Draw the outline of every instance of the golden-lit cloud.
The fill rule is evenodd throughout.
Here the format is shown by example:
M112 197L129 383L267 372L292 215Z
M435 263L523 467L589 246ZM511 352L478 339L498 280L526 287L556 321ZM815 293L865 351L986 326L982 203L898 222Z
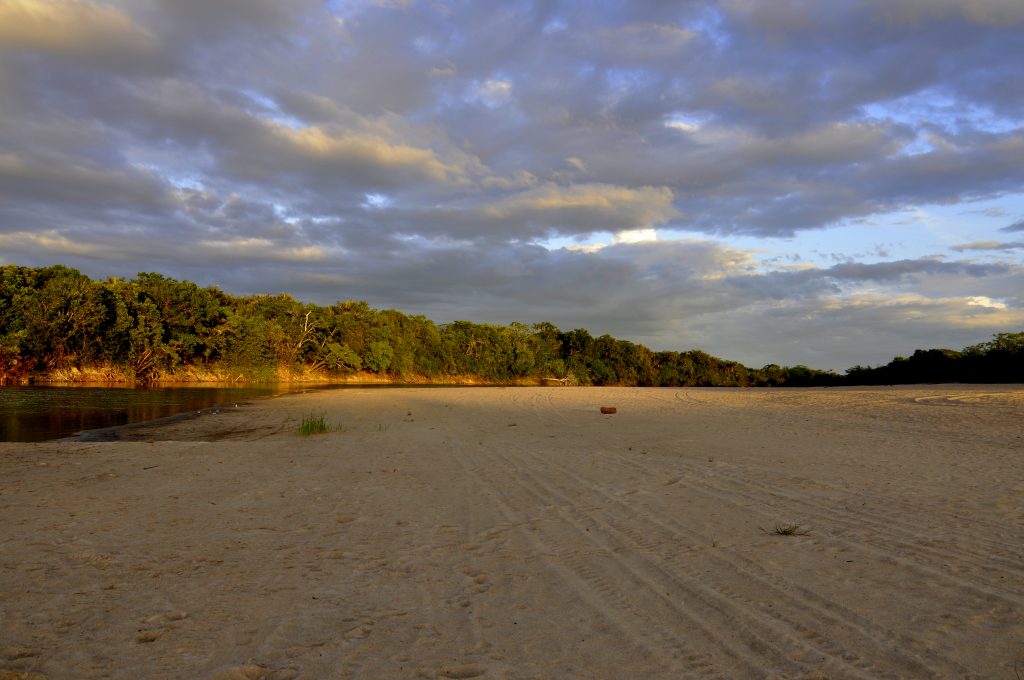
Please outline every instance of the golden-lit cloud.
M892 325L902 323L924 325L929 327L969 329L1012 328L1024 325L1024 310L1008 308L1006 304L985 296L953 296L931 297L914 292L888 293L862 291L851 294L824 299L815 313L835 316L856 311L862 317L869 315Z
M88 56L111 51L124 52L153 50L156 41L153 34L138 25L125 13L113 6L86 0L4 0L0 5L0 47L4 46L49 52L70 56Z
M105 259L104 247L93 242L77 241L69 238L56 230L47 230L40 232L31 232L21 231L4 234L0 234L0 249L15 251L20 250L24 251L69 256L99 257Z
M579 220L594 220L591 230L611 229L617 231L649 227L666 222L678 213L673 203L673 191L664 187L649 187L631 188L605 184L582 184L562 186L549 183L495 201L483 208L484 214L499 219L514 217L556 222L563 219L575 222Z
M326 261L330 254L326 248L318 246L284 246L270 239L258 238L239 238L235 239L205 239L198 241L195 245L203 254L227 257L233 260L248 260L275 261L295 263L312 263Z
M986 296L970 296L966 298L968 306L973 306L1001 310L1007 309L1007 306L1005 302L998 301Z
M380 136L350 132L330 133L318 127L306 127L297 129L271 123L268 127L273 138L285 150L312 161L343 166L368 166L380 169L407 172L437 182L453 181L462 175L462 171L456 166L442 162L432 150L391 142Z

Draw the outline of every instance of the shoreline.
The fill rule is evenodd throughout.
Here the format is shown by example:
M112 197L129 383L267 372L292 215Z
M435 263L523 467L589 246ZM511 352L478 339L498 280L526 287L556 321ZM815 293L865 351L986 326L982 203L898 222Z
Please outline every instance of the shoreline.
M220 392L219 401L213 402L207 399L191 399L191 404L177 403L178 412L164 415L144 415L140 418L135 412L132 398L118 396L119 408L112 408L102 400L74 401L66 407L62 405L63 398L59 398L51 407L51 412L71 422L76 420L75 413L81 418L92 418L99 412L128 414L128 422L113 424L97 423L89 427L70 428L57 426L45 419L44 412L37 408L23 414L29 424L33 419L42 421L37 432L25 423L18 429L19 433L9 440L0 431L0 441L116 441L121 428L133 428L145 423L167 419L186 418L231 407L240 400L258 400L322 390L345 389L391 389L404 387L419 388L447 388L456 386L445 384L418 384L404 385L384 383L280 383L261 385L229 386L218 384L186 384L151 386L136 386L80 383L72 385L40 385L0 388L0 402L4 394L3 389L49 390L113 390L117 392L138 390L144 394L150 391L207 390ZM15 398L13 409L6 414L7 418L18 419L20 411Z
M145 433L160 429L161 425L171 425L184 420L191 420L203 415L216 414L230 406L225 403L217 403L194 410L190 409L171 415L106 427L85 429L66 436L38 441L77 442L137 441L146 438L132 434L138 432ZM527 385L445 383L352 383L281 383L289 388L298 388L264 396L248 397L245 402L237 402L234 406L246 405L251 401L271 400L312 391L352 388L385 388L390 389L506 387L533 388L555 388L560 386L548 385L541 386ZM944 389L991 389L995 387L1024 388L1023 384L945 383L931 384L880 386L855 386L784 388L760 387L633 387L611 386L585 386L577 389L641 389L702 390L749 390L758 391L781 390L859 390ZM185 388L202 386L197 384L178 383L153 386L169 388L180 387ZM208 384L209 388L232 389L219 384ZM101 385L78 384L73 387L97 386ZM60 384L52 387L72 387Z
M0 444L0 603L0 673L47 680L69 677L297 680L368 677L455 678L618 677L1010 677L1024 662L1024 545L1024 419L1024 386L942 386L877 389L588 388L317 390L177 420L148 421L120 440ZM333 432L301 438L297 425L310 414L323 415ZM773 527L798 525L797 535L777 535Z
M249 397L245 401L226 403L220 403L193 410L188 410L167 416L107 427L83 430L71 436L42 441L82 442L140 441L148 437L135 433L148 433L152 431L159 431L165 426L173 426L185 421L191 421L205 415L218 415L222 412L233 408L237 409L261 402L280 399L317 392L328 392L335 389L395 389L468 388L505 387L498 385L403 384L375 383L350 383L346 384L310 384L274 394ZM296 387L296 383L289 383L288 387Z
M633 387L611 386L579 386L575 389L694 390L788 391L831 390L839 391L880 390L975 389L991 390L996 388L1024 389L1024 384L948 383L930 383L926 384L874 386L797 387L782 388L764 387ZM59 437L45 441L76 442L100 442L138 440L137 436L126 438L123 434L152 428L159 429L161 424L173 424L179 421L192 419L228 408L227 404L219 403L193 411L189 410L167 416L107 427L83 430L66 437ZM354 383L308 383L298 389L275 394L248 398L245 402L238 402L235 406L246 405L251 401L265 401L315 391L351 388L419 389L424 388L504 388L508 387L555 389L565 386L446 383ZM191 387L196 385L181 383L162 385L162 387ZM291 388L297 383L285 383ZM62 388L68 385L54 385Z

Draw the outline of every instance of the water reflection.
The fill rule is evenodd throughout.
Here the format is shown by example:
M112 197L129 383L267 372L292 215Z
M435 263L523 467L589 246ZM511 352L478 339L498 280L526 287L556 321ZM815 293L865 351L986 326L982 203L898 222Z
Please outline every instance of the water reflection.
M206 387L175 387L133 388L114 386L53 387L49 386L7 387L0 389L0 441L28 442L67 437L84 430L111 427L169 416L191 410L197 410L220 404L232 404L251 399L309 388L272 385L240 388Z

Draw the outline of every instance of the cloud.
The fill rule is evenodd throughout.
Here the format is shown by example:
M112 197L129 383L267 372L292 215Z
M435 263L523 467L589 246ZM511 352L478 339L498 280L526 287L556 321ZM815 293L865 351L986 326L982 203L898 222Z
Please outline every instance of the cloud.
M598 37L605 44L615 46L616 60L625 63L642 64L654 60L668 59L680 56L697 35L692 31L674 24L650 22L636 22L604 30Z
M653 229L636 229L620 231L615 235L615 243L638 243L658 240L657 230Z
M488 78L488 79L476 85L474 89L473 97L481 102L485 105L492 108L506 104L511 100L512 92L512 82L498 78Z
M1024 220L1021 220L1002 228L1001 231L1008 232L1019 232L1024 231Z
M365 211L348 211L344 230L346 239L360 231L409 237L416 236L435 241L487 242L496 243L541 241L554 236L586 237L597 232L625 232L651 229L675 216L671 190L653 187L630 188L590 183L562 185L551 183L538 183L528 177L505 181L484 178L481 183L497 191L482 198L468 189L469 198L453 197L450 201L427 207L404 205L401 200L389 200L384 204L373 206L372 214Z
M1013 0L901 0L897 2L888 2L884 0L871 0L877 15L881 20L891 24L917 26L924 22L954 18L963 18L973 23L995 26L1011 27L1024 23L1024 6Z
M855 365L882 365L896 356L906 356L915 349L942 347L956 349L984 340L1002 329L1020 327L1024 322L1024 315L1018 310L993 309L970 304L973 298L958 296L936 298L915 294L885 295L874 292L842 298L784 301L771 308L749 307L738 313L721 314L699 319L691 325L690 333L718 344L724 336L732 351L730 355L745 357L748 365L756 365L769 356L775 357L773 363L810 365L830 368L840 372ZM750 327L757 327L756 336L764 345L775 349L774 355L750 351L750 342L741 339ZM799 337L793 334L794 326L800 329Z
M219 258L229 257L233 262L256 261L263 263L275 262L307 264L326 261L328 254L323 247L310 246L291 248L282 248L272 240L257 238L242 238L230 240L200 240L191 246L208 257Z
M455 66L449 62L442 66L431 67L427 74L432 77L453 77L457 75L457 70Z
M958 252L974 251L1006 251L1024 248L1024 242L1010 242L988 241L977 241L973 242L951 245L951 249Z
M159 50L159 41L155 35L138 24L125 12L113 6L87 0L6 0L0 7L0 51L23 50L73 59L77 63L84 61L107 68L119 70L137 68L140 62L152 63L157 57Z
M984 296L971 296L967 298L967 305L972 306L1001 310L1007 309L1007 305L1003 302L992 300L991 298Z
M480 209L483 215L500 221L532 224L543 230L564 234L587 234L602 230L618 231L645 228L666 222L676 214L671 190L664 187L640 187L635 189L604 184L583 184L560 186L549 183L489 202Z
M105 166L80 157L62 158L49 158L24 152L16 154L0 154L0 216L7 211L44 210L48 212L70 210L80 214L113 214L120 210L157 212L170 209L173 203L163 182L146 168L129 166ZM0 228L17 226L8 221L0 224Z
M40 232L24 232L0 233L0 243L8 252L26 255L41 255L45 257L52 254L63 257L70 256L80 256L108 260L108 255L101 246L92 242L76 242L56 230L51 230Z
M945 262L930 257L916 260L904 260L869 264L859 263L845 263L836 265L824 271L831 278L842 280L882 282L895 280L917 274L962 274L969 277L979 277L1001 272L1005 269L1002 265L982 265L965 262Z
M379 136L353 133L348 131L332 134L316 127L294 129L270 123L265 138L276 167L287 166L289 157L298 165L307 166L306 173L322 172L346 174L357 173L365 177L379 177L376 181L370 180L368 184L390 184L389 178L409 174L412 178L438 182L456 181L462 172L459 168L442 163L432 150L393 143Z
M222 39L227 35L244 36L255 33L264 37L268 35L283 35L288 31L297 28L303 16L317 11L317 3L312 0L291 0L284 2L273 0L176 0L172 2L161 2L157 4L160 24L167 25L177 35L190 33L189 39L211 40Z

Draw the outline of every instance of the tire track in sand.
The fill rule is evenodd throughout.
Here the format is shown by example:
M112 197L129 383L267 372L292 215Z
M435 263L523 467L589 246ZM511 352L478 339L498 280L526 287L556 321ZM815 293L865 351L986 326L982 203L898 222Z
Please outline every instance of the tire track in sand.
M789 647L806 653L827 648L827 641L810 646L799 638L815 636L810 622L794 634L787 627L755 621L753 627L746 622L748 613L692 577L684 577L664 567L661 562L642 556L651 553L651 546L640 537L650 528L640 522L642 529L623 528L589 509L580 511L565 493L551 485L552 460L532 456L521 449L525 464L532 461L543 474L530 472L531 465L523 465L499 453L482 452L477 475L496 474L501 481L488 481L488 485L517 481L518 495L525 493L543 503L554 501L563 511L559 527L569 526L575 530L571 540L591 545L590 551L560 550L556 554L610 603L628 612L640 625L640 631L659 632L664 639L677 640L682 630L699 639L700 650L712 649L724 657L719 665L730 665L730 673L744 667L746 674L755 677L766 667L789 673L799 669L808 670L819 664L801 665L778 652L778 637L788 637ZM850 662L850 653L824 650L848 676L872 677ZM570 494L598 489L588 480L578 477L570 485ZM543 549L557 548L565 540L564 533L560 536L548 536ZM584 556L594 554L595 550L609 559L584 562ZM741 631L740 639L716 631ZM593 510L613 499L603 495ZM717 621L716 630L703 624L709 618ZM635 523L642 519L633 514L628 521ZM630 586L627 597L623 592L622 583ZM920 665L911 663L909 667L918 673Z
M679 479L698 476L701 484L690 487L695 492L713 496L720 501L739 507L738 497L757 507L771 509L784 502L789 510L793 507L802 508L798 516L812 515L826 519L829 526L840 527L850 535L859 536L859 540L850 540L851 546L862 547L875 555L889 552L914 556L916 566L923 567L928 577L951 578L958 588L968 588L983 597L1009 597L1009 602L1016 606L1024 605L1024 574L1021 569L1022 555L1012 547L1020 541L1006 540L989 540L978 535L978 526L997 532L1006 531L1006 526L972 521L973 526L961 528L954 526L964 521L961 516L931 506L924 508L896 497L885 498L884 518L877 519L864 510L850 511L842 509L859 501L848 489L817 480L780 476L767 467L752 471L748 464L743 471L732 471L721 465L716 466L713 477L706 468L681 457L676 464ZM634 473L650 474L649 468L617 455L594 451L602 457L602 463L616 466ZM958 577L950 562L972 567L982 587ZM538 407L536 394L532 404L534 411L546 414L559 413L549 396L545 408ZM657 391L644 393L646 401L666 403ZM926 518L940 528L928 524L906 522L905 517ZM800 496L784 490L795 482L801 485ZM934 537L938 531L941 537L931 539L932 546L921 542L920 536ZM813 495L826 492L821 501ZM725 486L717 480L727 480Z
M850 647L878 650L879 654L892 657L893 649L888 640L905 650L919 645L916 641L880 625L801 584L780 578L780 574L769 572L756 561L722 549L709 549L700 551L700 557L715 567L701 572L699 577L687 577L682 553L665 553L661 559L680 568L682 578L695 579L698 586L712 586L715 591L740 600L764 617L782 622L791 628L799 644L812 647L844 664L850 664L876 678L884 670L867 666L844 648L827 639L819 638L817 631L827 627L832 634L840 630L851 642ZM570 487L575 493L582 487L605 498L606 504L601 511L607 524L650 553L656 552L660 546L677 544L708 545L708 538L663 515L663 511L644 505L643 500L634 497L627 503L563 466L561 471L572 479ZM970 671L951 659L934 660L946 669L941 671L911 655L902 655L899 660L902 667L893 677L951 672L958 676L968 676ZM724 578L720 574L743 574L743 580ZM816 639L812 644L804 640Z
M750 584L744 593L739 590L740 580L715 577L716 570L709 570L697 576L688 575L679 554L660 554L657 560L642 557L632 571L655 590L667 587L681 593L680 600L701 603L701 616L718 616L717 629L740 633L749 651L747 662L757 668L765 668L769 659L776 664L776 671L786 673L814 671L820 664L808 665L781 657L775 649L784 646L807 653L816 652L829 659L829 666L848 677L918 677L943 673L965 676L968 670L949 660L938 660L943 669L906 654L897 653L898 670L894 672L876 667L833 640L817 634L826 623L831 633L841 631L859 649L877 649L880 655L893 661L893 649L880 639L905 644L912 641L865 620L854 613L805 588L796 589L800 599L794 600L791 588L779 588L770 579L777 579L777 575L758 574L751 560L746 565L715 555L716 568L724 572L739 572L748 577L741 582ZM679 529L639 514L619 499L603 491L589 480L554 464L549 460L525 454L543 471L544 475L531 473L528 468L519 468L530 482L571 507L573 500L555 487L554 467L570 478L567 492L578 496L580 491L596 494L604 500L601 510L576 513L604 530L593 533L585 526L581 529L615 555L653 555L661 546L678 544L683 537ZM706 644L723 645L723 637L709 632ZM769 593L770 606L765 606L765 595Z
M886 657L891 665L894 660L890 642L904 649L920 647L919 642L881 626L799 584L784 581L779 585L779 574L771 574L754 561L735 555L726 560L719 551L710 551L705 558L715 566L696 578L687 575L678 555L661 555L657 561L648 560L656 575L665 576L664 563L679 569L668 576L676 579L676 585L688 589L691 597L701 597L725 611L720 599L742 600L742 605L763 617L760 639L777 640L781 633L796 648L813 649L827 656L846 673L867 673L876 678L883 669L875 668L840 645L817 634L824 626L850 640L852 649L876 649L878 658ZM599 521L592 512L577 513L602 524L605 535L617 533L618 543L605 547L619 553L636 552L651 555L661 546L685 543L706 545L708 540L677 523L662 520L656 507L643 514L632 509L641 499L631 498L629 503L606 492L590 480L563 466L557 465L551 456L541 458L522 450L525 465L518 465L507 457L503 458L504 466L530 478L531 485L544 489L553 498L560 498L567 507L573 507L573 498L579 503L589 503L587 492L602 497L597 506L605 505ZM922 649L919 654L896 654L898 671L893 677L930 675L943 672L961 676L970 675L968 670L951 659L931 658L928 650ZM743 573L744 579L721 579L714 576L722 571ZM569 479L556 488L558 476L551 474L555 466ZM626 467L650 474L644 467L634 464ZM744 593L736 587L738 583L751 583ZM612 462L607 455L602 457L601 464ZM536 408L537 394L530 404ZM559 411L545 408L546 414ZM709 593L707 583L715 585Z
M524 494L544 500L522 483L516 483L516 494L510 494L508 481L516 478L515 470L505 468L507 475L495 477L492 465L479 464L480 452L473 452L474 466L454 456L466 474L473 477L488 493L514 530L534 546L536 556L598 617L621 633L631 645L642 650L650 659L656 659L662 672L672 673L674 677L715 678L725 679L735 677L737 672L747 677L758 677L760 665L751 663L741 655L736 655L736 663L721 671L712 657L702 651L706 646L689 644L679 637L677 628L665 626L648 608L663 609L665 605L649 598L639 603L623 595L613 584L625 575L621 572L604 575L599 567L585 562L584 553L578 546L565 546L566 537L557 535L548 528L551 523L535 523L529 531L517 520L519 513L511 503ZM570 537L574 542L580 538L578 534ZM505 493L494 493L501 488Z
M829 538L877 556L902 555L913 559L909 566L930 577L948 580L957 588L972 592L980 597L1003 599L1016 606L1024 605L1021 597L1024 593L1024 573L1020 568L1020 556L1007 552L1005 544L980 541L966 533L960 538L952 537L942 545L926 545L917 537L934 533L933 527L923 524L916 525L897 519L900 515L927 516L928 512L921 508L903 512L892 510L882 519L875 519L866 512L844 510L834 496L827 500L816 500L806 488L798 495L784 491L784 487L793 483L792 478L778 478L774 484L765 480L770 472L762 469L756 474L726 471L720 465L713 474L694 475L702 471L688 463L687 477L699 479L699 483L686 486L690 492L715 498L720 502L738 507L755 506L767 520L778 514L777 508L795 516L812 516L824 520L821 525L844 530L844 535L829 534ZM951 563L974 567L974 573L971 582L959 577ZM641 469L635 464L625 464L631 470ZM834 489L832 494L843 494L844 490ZM969 550L958 547L969 544Z

